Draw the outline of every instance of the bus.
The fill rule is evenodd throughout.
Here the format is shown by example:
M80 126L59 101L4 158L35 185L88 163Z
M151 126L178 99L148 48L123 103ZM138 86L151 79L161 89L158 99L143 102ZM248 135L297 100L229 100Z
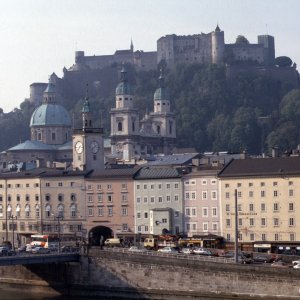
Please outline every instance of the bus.
M51 235L42 235L34 234L36 235L31 235L31 241L30 245L33 246L37 246L47 248L58 248L59 240L57 236Z

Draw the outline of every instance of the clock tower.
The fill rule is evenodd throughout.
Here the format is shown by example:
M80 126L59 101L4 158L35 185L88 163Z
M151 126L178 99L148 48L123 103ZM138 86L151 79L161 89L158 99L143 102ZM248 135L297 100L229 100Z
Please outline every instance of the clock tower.
M87 95L82 109L82 128L78 129L74 129L73 134L73 169L82 171L93 170L96 172L104 169L104 153L103 132L103 128L96 128L93 126L90 107Z

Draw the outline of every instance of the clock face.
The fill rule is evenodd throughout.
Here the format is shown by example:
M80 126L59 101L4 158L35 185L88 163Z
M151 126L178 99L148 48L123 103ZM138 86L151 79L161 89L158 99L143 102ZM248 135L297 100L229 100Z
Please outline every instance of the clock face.
M75 146L75 148L76 152L80 154L80 152L81 154L83 150L83 146L81 142L77 142Z
M97 153L99 150L99 145L96 141L92 141L90 145L90 148L93 154L94 152L94 154Z

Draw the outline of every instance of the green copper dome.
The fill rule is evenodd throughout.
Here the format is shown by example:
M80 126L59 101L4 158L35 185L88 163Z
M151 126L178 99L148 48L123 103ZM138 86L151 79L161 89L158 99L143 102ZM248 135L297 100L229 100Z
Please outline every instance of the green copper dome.
M30 127L33 126L50 126L54 125L65 126L72 126L72 124L70 116L67 110L64 107L60 106L62 105L45 103L40 106L36 108L31 117L30 123Z
M168 100L169 96L167 91L164 85L164 78L162 68L160 71L160 75L158 79L159 83L159 88L155 91L154 96L154 100Z
M116 95L132 95L132 89L129 83L128 84L127 76L127 72L123 65L121 72L121 82L117 85L116 90Z

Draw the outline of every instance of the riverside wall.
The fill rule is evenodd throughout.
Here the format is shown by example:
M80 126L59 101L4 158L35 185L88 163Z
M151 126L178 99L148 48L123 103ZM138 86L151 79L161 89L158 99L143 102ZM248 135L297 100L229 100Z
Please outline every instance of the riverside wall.
M216 262L208 259L184 259L183 255L176 257L172 255L155 256L117 251L107 251L92 249L88 256L82 256L81 261L77 263L21 266L10 266L0 267L0 284L7 284L24 287L33 291L57 294L67 294L77 296L105 296L111 299L182 299L186 297L193 299L300 299L300 271L288 268L272 268L268 266L250 265L237 265L233 263Z

